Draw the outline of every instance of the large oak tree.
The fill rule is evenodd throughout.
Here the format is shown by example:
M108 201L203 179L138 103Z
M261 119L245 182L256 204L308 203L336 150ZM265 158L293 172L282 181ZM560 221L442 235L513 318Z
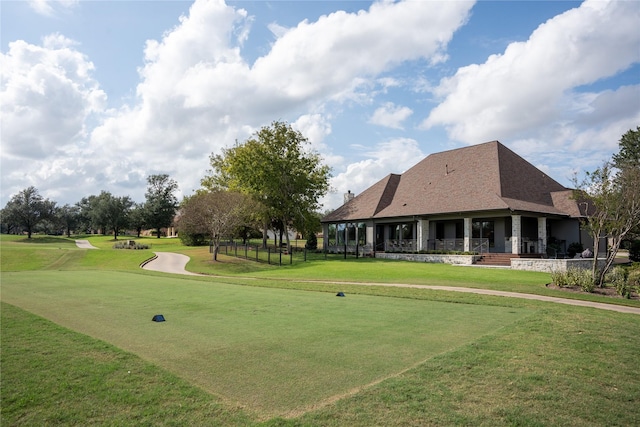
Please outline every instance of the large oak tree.
M146 225L157 230L157 238L160 238L160 232L161 228L172 226L171 225L178 207L178 201L174 193L178 188L178 183L166 174L150 175L147 179L148 184L147 191L145 195L146 201L144 206Z
M3 221L9 224L23 227L26 232L29 239L31 238L35 226L41 222L53 218L55 213L56 203L47 199L43 198L35 187L31 186L13 196L2 211Z
M295 130L287 123L276 121L270 125L262 128L245 142L223 150L221 154L210 155L211 172L202 181L203 187L210 190L223 189L242 192L250 195L264 207L262 213L265 234L269 223L280 220L285 229L290 226L300 231L305 231L312 216L319 208L319 199L326 194L329 189L330 168L323 164L321 156L311 148L308 139L300 132ZM288 247L289 235L285 232ZM266 233L263 241L266 245Z

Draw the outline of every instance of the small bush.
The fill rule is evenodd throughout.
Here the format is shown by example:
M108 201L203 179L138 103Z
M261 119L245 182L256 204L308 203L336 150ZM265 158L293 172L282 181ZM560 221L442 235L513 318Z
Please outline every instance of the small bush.
M180 241L186 246L204 246L209 244L209 240L205 234L201 233L192 233L180 232L179 237Z
M554 271L551 273L551 277L552 283L559 287L567 287L568 285L566 272L558 271Z
M627 283L630 288L635 290L636 292L640 293L640 268L633 268L628 271Z
M124 249L143 250L150 249L150 246L145 244L140 244L133 241L129 241L125 242L119 242L114 244L113 247L115 249Z
M552 280L555 285L561 287L577 287L586 292L593 292L595 285L590 270L574 268L569 268L566 272L556 271L552 272Z
M627 278L628 274L626 270L621 266L617 266L612 269L607 273L605 278L605 282L613 286L618 294L626 298L630 298L631 289L628 285Z
M315 234L316 233L310 233L305 244L305 248L309 250L316 250L317 248L317 238Z

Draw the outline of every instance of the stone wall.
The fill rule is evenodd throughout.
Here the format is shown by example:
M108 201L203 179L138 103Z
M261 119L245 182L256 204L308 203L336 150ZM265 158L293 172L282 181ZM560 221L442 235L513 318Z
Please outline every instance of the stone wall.
M569 268L586 269L591 269L592 267L593 259L541 259L519 258L511 258L511 268L517 270L522 270L546 272L552 272L557 271L566 272ZM605 259L599 259L598 264L601 269L604 265Z
M421 254L399 253L376 253L374 257L382 259L400 260L422 262L439 263L443 263L461 265L472 265L479 256L471 255L457 255L435 254Z

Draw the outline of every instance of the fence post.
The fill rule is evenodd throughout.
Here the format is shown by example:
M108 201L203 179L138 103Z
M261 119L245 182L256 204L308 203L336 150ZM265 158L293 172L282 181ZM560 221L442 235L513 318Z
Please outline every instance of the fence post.
M245 259L248 259L248 246L245 242Z
M304 260L306 263L307 259L307 250L305 246L304 251Z
M259 260L259 255L258 257L259 250L258 245L255 246L256 256L256 262L260 261Z
M268 257L267 262L268 260L268 264L270 264L270 256L271 252L269 247L267 247Z
M279 253L279 264L281 267L282 263L282 251L280 248Z
M292 265L293 255L293 251L291 250L289 251L290 259L290 265Z

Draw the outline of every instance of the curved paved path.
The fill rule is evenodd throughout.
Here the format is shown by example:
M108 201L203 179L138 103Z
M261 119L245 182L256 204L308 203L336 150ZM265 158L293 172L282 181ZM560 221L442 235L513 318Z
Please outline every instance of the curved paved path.
M156 271L175 274L202 276L201 274L193 273L186 270L185 267L190 259L188 256L182 254L166 252L154 252L156 257L142 264L142 268L146 270Z
M369 286L389 286L414 288L460 292L535 300L558 303L577 306L589 307L625 313L640 314L640 308L603 303L539 295L494 290L443 286L421 285L394 283L345 282L307 281L307 282L330 283ZM164 272L168 273L201 276L205 276L200 274L190 272L184 269L190 259L187 255L165 252L155 252L157 257L145 263L142 267L144 269Z
M84 249L100 249L96 247L90 244L91 243L87 240L75 240L77 247Z

